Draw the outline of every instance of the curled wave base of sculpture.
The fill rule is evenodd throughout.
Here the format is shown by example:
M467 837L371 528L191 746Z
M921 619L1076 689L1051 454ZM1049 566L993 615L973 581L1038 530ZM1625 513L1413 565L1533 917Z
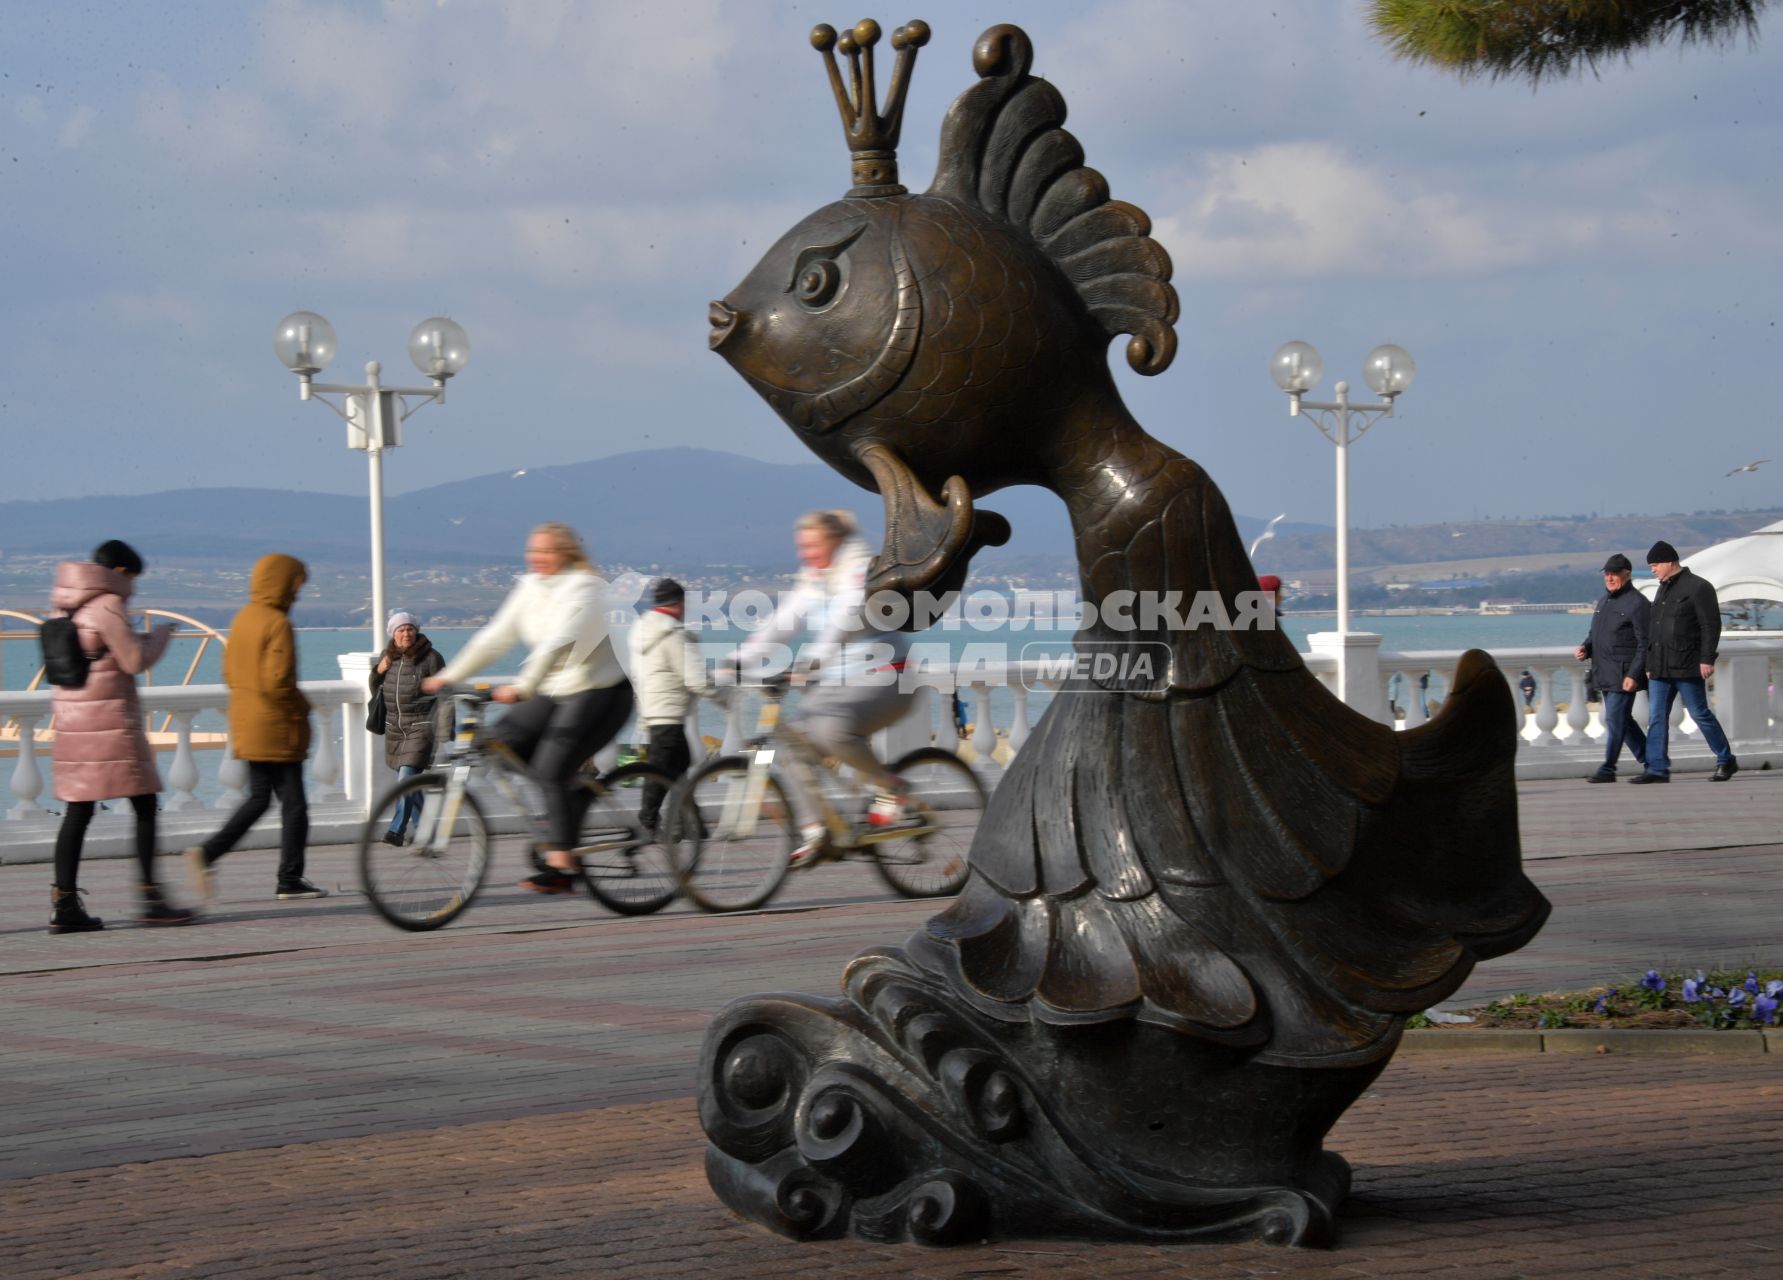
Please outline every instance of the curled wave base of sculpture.
M710 1027L701 1062L701 1119L712 1141L706 1167L713 1186L733 1209L792 1238L856 1237L939 1245L1010 1236L1115 1237L1163 1241L1253 1238L1277 1244L1328 1245L1336 1208L1350 1186L1347 1162L1319 1146L1325 1130L1384 1066L1383 1062L1316 1073L1250 1065L1248 1055L1135 1023L1081 1029L1076 1037L989 1021L962 1009L949 992L891 948L866 952L849 966L843 1000L797 995L758 996L731 1006Z

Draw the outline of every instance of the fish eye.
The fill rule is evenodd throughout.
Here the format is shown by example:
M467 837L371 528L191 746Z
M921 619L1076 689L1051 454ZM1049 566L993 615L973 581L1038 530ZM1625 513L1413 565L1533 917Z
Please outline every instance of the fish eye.
M843 255L866 229L866 222L856 225L839 239L830 243L807 246L797 254L786 291L792 294L803 308L814 311L825 309L839 296L845 282Z
M834 300L841 283L841 273L836 260L826 258L807 263L799 273L795 287L795 296L803 306L815 308L824 306Z

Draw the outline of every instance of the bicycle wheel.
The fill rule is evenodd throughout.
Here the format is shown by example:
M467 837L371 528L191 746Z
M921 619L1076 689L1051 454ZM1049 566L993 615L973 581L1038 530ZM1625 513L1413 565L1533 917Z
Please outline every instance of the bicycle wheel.
M661 822L656 832L642 826L636 817L645 784L655 781L668 793L674 782L666 773L641 761L617 768L600 779L579 780L577 785L588 794L575 851L582 861L588 889L597 902L620 915L652 914L671 902L681 890L668 835L658 833L674 829L673 821ZM672 792L664 802L664 817L672 817Z
M358 858L362 887L374 911L393 926L410 932L438 929L462 914L481 886L489 864L489 840L485 819L473 795L452 785L448 773L430 771L406 780L379 797L359 839ZM418 795L421 809L407 844L392 845L383 841L400 802Z
M956 894L968 878L970 846L985 805L985 793L974 772L955 755L936 748L922 748L899 759L892 768L909 785L910 831L874 841L870 846L878 873L895 892L907 897L932 897Z
M788 872L790 854L796 846L796 827L791 806L779 781L765 767L753 765L745 756L720 757L700 767L685 781L676 814L677 865L683 890L698 907L713 912L745 910L761 906L773 896Z

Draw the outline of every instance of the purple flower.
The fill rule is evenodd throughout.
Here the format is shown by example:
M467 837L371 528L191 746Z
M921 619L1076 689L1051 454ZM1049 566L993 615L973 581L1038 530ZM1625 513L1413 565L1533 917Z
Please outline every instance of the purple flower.
M1741 1007L1745 1002L1747 994L1744 988L1735 988L1727 995L1727 1002L1730 1009Z
M1664 992L1667 987L1666 981L1654 970L1649 970L1641 980L1639 985L1644 989L1655 992Z
M1771 1024L1775 1022L1779 1003L1778 999L1771 996L1759 996L1754 1003L1754 1019L1761 1024Z
M1695 979L1685 979L1682 985L1682 1000L1686 1003L1700 1003L1699 988L1699 981Z
M1783 980L1772 980L1765 984L1764 994L1768 997L1775 998L1783 994Z
M1702 994L1711 999L1717 999L1725 997L1727 993L1725 989L1720 987L1710 987Z
M1759 984L1755 971L1749 971L1748 975L1742 985L1747 992L1754 995L1759 994Z
M1599 997L1593 1006L1593 1013L1600 1015L1605 1015L1607 1003L1610 993Z

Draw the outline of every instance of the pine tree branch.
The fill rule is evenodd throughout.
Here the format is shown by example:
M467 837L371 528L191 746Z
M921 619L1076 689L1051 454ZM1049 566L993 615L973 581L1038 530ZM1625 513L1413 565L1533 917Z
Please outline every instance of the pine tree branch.
M1681 45L1727 46L1742 36L1756 41L1759 15L1773 0L1370 0L1370 20L1380 38L1400 58L1453 71L1465 79L1483 75L1491 79L1521 78L1535 85L1590 70L1594 75L1606 59L1632 60L1634 53L1675 40Z

